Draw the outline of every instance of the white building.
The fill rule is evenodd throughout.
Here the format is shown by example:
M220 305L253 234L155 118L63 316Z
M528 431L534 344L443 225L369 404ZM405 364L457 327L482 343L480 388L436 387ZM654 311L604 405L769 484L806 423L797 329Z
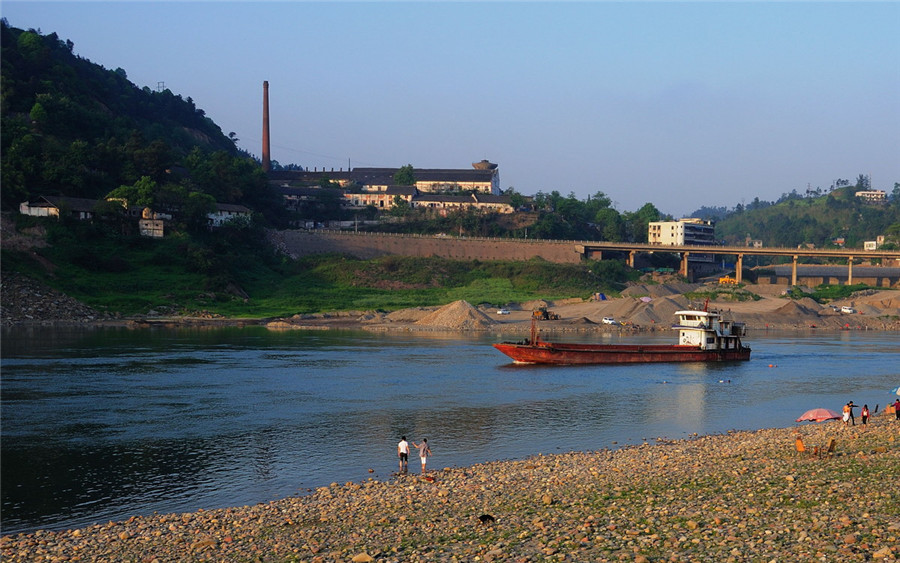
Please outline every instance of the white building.
M883 190L866 190L855 192L855 196L863 200L868 203L882 204L887 202L887 193Z
M670 221L650 222L648 228L648 243L668 246L699 245L716 245L715 230L715 222L696 218L684 218L677 221Z

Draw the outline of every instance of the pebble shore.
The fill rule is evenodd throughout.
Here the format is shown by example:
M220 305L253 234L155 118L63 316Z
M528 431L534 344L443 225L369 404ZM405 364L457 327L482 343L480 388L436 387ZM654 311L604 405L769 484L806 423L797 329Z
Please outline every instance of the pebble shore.
M492 462L466 467L431 470L424 477L415 472L418 459L411 463L412 472L386 481L334 484L306 495L252 506L173 514L141 516L75 530L25 533L0 539L2 561L132 561L136 562L201 561L328 562L505 561L760 562L900 561L900 423L893 414L879 413L867 424L845 427L839 422L805 423L789 428L734 432L674 441L659 439L621 449L534 456L525 460ZM833 456L809 453L833 439L837 440ZM809 451L801 454L795 450L795 436L800 435Z

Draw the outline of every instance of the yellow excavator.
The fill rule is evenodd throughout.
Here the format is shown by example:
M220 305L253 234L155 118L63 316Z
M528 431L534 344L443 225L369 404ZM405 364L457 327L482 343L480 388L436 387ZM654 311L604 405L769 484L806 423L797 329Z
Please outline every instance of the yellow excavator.
M541 320L558 320L561 318L558 314L551 312L545 307L539 307L534 309L532 314L533 318Z

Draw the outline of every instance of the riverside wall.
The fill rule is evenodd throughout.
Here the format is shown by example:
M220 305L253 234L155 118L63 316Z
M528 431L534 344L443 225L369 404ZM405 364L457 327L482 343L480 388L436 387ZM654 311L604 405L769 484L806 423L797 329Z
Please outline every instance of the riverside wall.
M396 255L422 257L437 257L466 260L470 259L485 260L525 260L540 258L549 262L574 264L582 261L582 255L578 252L574 241L544 241L521 239L476 238L378 233L361 233L342 231L322 231L288 230L269 233L272 241L280 250L294 257L320 253L337 253L348 254L361 259L367 259L387 255Z

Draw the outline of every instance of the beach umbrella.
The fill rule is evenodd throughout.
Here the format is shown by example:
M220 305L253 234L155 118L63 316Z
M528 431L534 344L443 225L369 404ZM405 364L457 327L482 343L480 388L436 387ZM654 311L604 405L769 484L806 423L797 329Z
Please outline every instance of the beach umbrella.
M807 411L796 420L796 422L809 421L821 422L822 421L836 419L840 419L842 415L832 410L824 408L816 408Z

